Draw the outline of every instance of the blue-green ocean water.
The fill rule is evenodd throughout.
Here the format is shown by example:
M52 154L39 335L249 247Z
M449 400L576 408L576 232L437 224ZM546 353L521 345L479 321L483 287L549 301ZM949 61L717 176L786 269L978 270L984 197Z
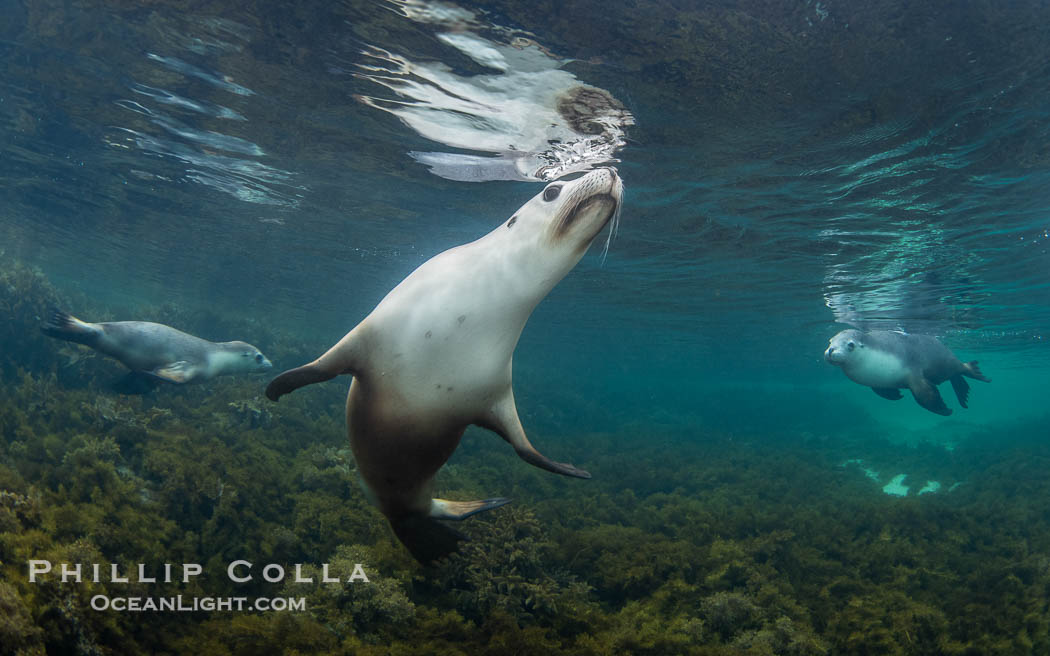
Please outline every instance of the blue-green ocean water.
M987 422L1042 412L1045 406L1032 384L1048 364L1044 343L1048 312L1046 213L1047 73L1036 3L994 9L965 4L947 11L888 2L875 7L696 5L748 24L710 27L711 34L675 34L690 16L690 3L638 6L613 4L571 3L549 27L546 12L512 4L479 7L485 25L508 23L557 53L580 80L609 90L636 116L617 165L628 189L622 226L603 265L595 248L539 309L521 339L518 367L563 370L560 386L585 387L598 404L689 417L725 384L770 386L768 391L701 413L727 424L745 408L795 407L800 398L831 414L846 404L906 426L928 418L910 407L889 408L848 385L819 359L827 339L848 320L861 327L898 328L940 336L967 359L980 359L997 384L978 391L966 421ZM2 37L6 254L36 263L60 285L123 303L168 300L187 306L217 306L329 341L357 323L396 282L431 255L484 234L540 189L536 182L455 183L433 176L406 153L436 148L399 120L354 100L354 94L395 95L354 74L366 46L399 50L418 58L463 67L463 56L434 39L442 27L409 20L381 2L189 10L161 5L101 6L91 12L6 2Z
M798 436L823 446L849 440L854 458L868 458L864 445L978 442L983 446L1046 438L1050 322L1050 10L1044 2L695 2L678 0L441 3L347 0L340 2L67 2L0 0L0 263L35 266L67 298L90 298L103 319L152 319L135 313L164 304L276 327L318 354L345 334L397 283L429 257L493 229L542 188L542 181L458 181L440 177L409 155L417 150L492 155L437 141L361 98L410 102L368 76L378 51L470 80L499 75L451 46L440 35L473 33L496 45L528 37L522 52L543 53L582 83L606 90L634 116L613 161L627 189L619 229L603 259L605 234L532 315L514 356L515 387L523 424L552 457L585 466L590 456L573 445L573 435L609 433L664 453L682 441L704 444L712 433L754 443ZM830 336L850 326L934 334L965 360L978 360L992 384L973 382L969 409L961 409L944 385L952 417L935 416L906 399L892 403L849 381L821 358ZM461 450L495 439L473 428ZM252 335L202 331L205 338L254 340ZM274 361L277 372L301 361ZM479 134L501 127L478 122Z

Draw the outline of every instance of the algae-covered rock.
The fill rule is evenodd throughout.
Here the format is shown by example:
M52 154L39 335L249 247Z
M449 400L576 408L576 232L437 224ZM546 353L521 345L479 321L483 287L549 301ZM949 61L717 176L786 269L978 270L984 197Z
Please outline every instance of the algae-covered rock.
M480 620L495 611L501 611L522 624L548 623L545 617L586 612L590 604L589 587L552 563L551 555L553 544L546 535L539 521L531 510L511 505L490 513L486 521L478 521L473 524L469 541L462 543L459 551L453 554L437 573L435 583L452 592L458 600L460 608L466 615Z
M45 654L43 635L43 630L35 624L29 610L14 587L0 580L0 655L36 656Z
M471 537L445 565L422 569L405 553L355 481L357 467L345 437L342 385L323 386L275 405L259 401L258 381L230 381L130 398L101 391L114 368L90 358L72 363L37 331L35 313L43 306L6 296L17 312L0 330L30 339L17 350L0 351L0 653L401 654L565 653L570 654L1012 654L1050 651L1050 525L1042 501L1050 496L1050 447L1043 438L1045 422L956 444L949 465L968 484L949 494L891 500L842 467L841 444L791 432L770 436L723 435L697 426L695 435L665 435L652 425L632 424L629 435L566 434L595 463L593 481L565 481L528 467L496 440L467 443L438 478L442 496L473 499L495 490L515 496L515 503L453 526ZM212 576L185 585L27 582L29 559L93 563L201 563ZM284 612L115 613L91 610L91 595L129 593L149 595L280 597L306 600L303 610ZM237 585L222 576L231 560L281 564L291 576L297 562L311 583L253 581ZM898 446L867 438L848 441L884 459L935 469L945 460L943 449ZM264 327L232 317L197 316L173 306L170 317L189 322L217 320L223 331L240 334ZM45 278L21 266L8 283L48 299L56 297ZM272 332L273 343L284 354L310 353L312 347ZM359 563L369 580L349 582ZM339 583L322 582L324 564ZM87 304L83 311L101 316L104 309Z
M40 373L54 370L58 362L56 354L50 347L52 341L38 329L47 315L49 308L60 305L60 295L42 272L19 262L3 258L0 253L0 314L4 319L0 324L0 341L5 357L0 358L0 373L5 378L12 376L19 367Z
M376 549L358 545L339 547L324 565L307 564L298 569L304 582L290 580L282 587L282 595L304 598L309 615L341 639L354 636L367 643L375 643L412 622L416 615L416 606L408 596L408 582L396 576L382 574L376 569L381 557Z

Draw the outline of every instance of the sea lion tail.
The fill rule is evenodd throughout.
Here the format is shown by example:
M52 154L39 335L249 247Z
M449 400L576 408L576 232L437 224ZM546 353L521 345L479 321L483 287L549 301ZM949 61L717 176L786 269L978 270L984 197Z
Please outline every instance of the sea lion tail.
M47 320L41 328L42 332L51 337L68 341L89 345L93 344L101 333L101 329L97 326L80 320L68 313L54 307L49 313Z
M978 366L978 361L975 360L964 364L965 373L964 374L970 377L981 381L991 383L990 379L984 376Z
M418 515L414 515L390 521L395 534L418 562L425 564L429 564L446 557L457 550L459 543L467 539L465 535L441 522L430 517Z

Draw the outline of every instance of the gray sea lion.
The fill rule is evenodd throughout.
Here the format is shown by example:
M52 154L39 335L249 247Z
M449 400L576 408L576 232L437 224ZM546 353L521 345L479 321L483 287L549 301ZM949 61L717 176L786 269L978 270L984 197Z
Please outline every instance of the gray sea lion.
M934 413L946 416L951 414L936 386L949 379L962 408L967 408L969 386L963 376L986 382L992 382L980 372L977 361L963 363L946 347L933 337L893 331L878 331L864 332L849 328L832 337L824 355L827 362L842 368L847 377L860 384L871 387L878 395L891 400L902 399L900 388L909 388L918 404Z
M353 374L346 405L348 435L366 494L390 521L396 535L420 562L430 562L453 552L462 536L436 519L459 520L510 501L502 498L473 501L452 501L432 498L433 477L457 447L465 428L472 423L491 430L504 438L527 463L564 475L589 479L590 474L569 464L555 462L538 452L528 440L517 413L512 388L512 356L524 326L533 309L576 264L607 222L616 225L623 194L622 182L614 170L603 167L573 181L558 181L550 184L492 232L475 241L440 253L420 266L393 289L366 318L316 361L278 375L265 391L272 400L308 384L329 380L340 374Z
M115 385L115 390L127 393L141 393L161 381L178 384L210 379L218 375L265 372L273 365L256 347L242 341L215 343L194 336L162 324L140 321L90 323L82 321L63 311L53 310L48 320L42 328L43 332L52 337L85 345L116 359L133 371Z

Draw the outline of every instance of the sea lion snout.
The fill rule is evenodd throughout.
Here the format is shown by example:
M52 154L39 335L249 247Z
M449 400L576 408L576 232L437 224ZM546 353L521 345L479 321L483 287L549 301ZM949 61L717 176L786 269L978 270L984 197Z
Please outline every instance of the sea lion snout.
M836 365L842 365L847 362L853 352L859 347L863 348L858 331L852 329L848 329L840 332L830 339L828 348L824 351L824 358L826 362Z
M623 183L614 168L602 167L591 171L579 178L569 181L554 181L536 198L541 199L543 204L557 201L558 205L553 212L547 213L549 244L569 243L579 250L585 250L601 230L611 222L615 233L623 196Z
M825 350L824 355L825 361L831 364L838 364L845 359L845 353L839 350L832 344Z

